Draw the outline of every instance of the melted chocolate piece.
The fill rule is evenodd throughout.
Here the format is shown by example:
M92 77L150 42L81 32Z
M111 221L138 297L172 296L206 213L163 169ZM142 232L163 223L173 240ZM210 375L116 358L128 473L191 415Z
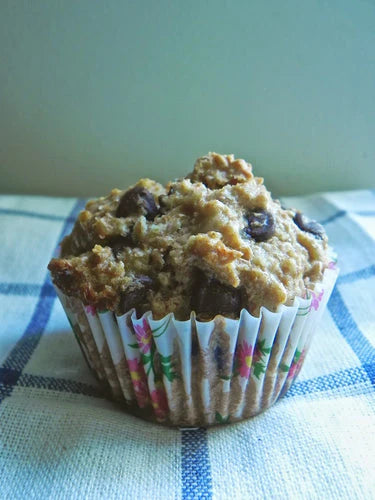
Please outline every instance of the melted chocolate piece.
M153 196L148 190L139 186L137 186L125 192L120 200L116 213L116 217L126 217L130 215L140 214L145 216L149 220L153 220L159 212Z
M275 225L273 215L269 212L265 210L260 209L251 212L246 215L247 225L243 231L246 236L252 238L257 242L261 242L266 241L271 238L274 234L275 229Z
M139 275L137 278L138 282L142 284L143 286L149 288L147 289L152 289L154 283L151 277L144 275Z
M215 279L203 275L197 279L192 290L191 305L191 309L195 311L198 316L205 317L213 317L217 314L239 316L242 303L241 290L224 284Z
M130 309L135 308L138 315L139 314L143 305L147 302L147 293L153 286L153 281L150 277L141 275L135 279L134 283L127 291L122 293L119 306L121 315L129 311Z
M134 247L134 243L132 239L130 234L126 236L117 236L109 241L108 245L111 247L113 254L115 258L118 258L120 252L126 247Z
M311 234L315 237L319 239L323 239L325 232L323 226L317 222L309 219L300 212L296 212L295 216L294 216L293 220L298 227L303 231L307 232Z
M56 273L56 277L57 277L56 281L59 287L63 289L66 293L74 289L75 282L75 278L73 270L67 267L59 269L57 269Z

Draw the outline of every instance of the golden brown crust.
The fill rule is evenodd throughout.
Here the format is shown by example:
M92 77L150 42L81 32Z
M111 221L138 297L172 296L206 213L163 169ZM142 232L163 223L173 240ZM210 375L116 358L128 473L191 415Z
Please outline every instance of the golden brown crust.
M115 260L110 247L103 247L96 245L91 251L83 254L78 257L73 257L69 259L61 258L51 260L48 267L52 274L54 282L67 295L75 296L80 298L85 305L94 304L100 310L112 309L113 310L117 307L119 299L119 293L130 279L125 276L123 263Z
M283 209L278 201L273 200L263 184L263 180L254 176L250 165L243 160L237 160L231 155L224 156L212 153L196 161L193 172L186 178L170 183L165 187L149 179L141 179L135 186L147 191L153 198L159 212L151 218L145 210L119 217L117 211L121 200L129 191L113 190L109 196L90 201L78 217L71 235L64 239L60 259L53 259L49 266L54 282L63 291L99 308L121 311L121 296L131 292L140 276L147 276L152 283L142 296L143 306L153 311L155 317L160 317L173 311L179 319L186 319L190 312L190 302L194 289L194 278L197 270L227 287L241 288L245 306L251 313L258 314L262 305L272 310L284 303L290 304L296 296L303 296L307 288L322 279L322 273L328 262L326 237L324 233L314 234L300 227L296 221L295 211Z

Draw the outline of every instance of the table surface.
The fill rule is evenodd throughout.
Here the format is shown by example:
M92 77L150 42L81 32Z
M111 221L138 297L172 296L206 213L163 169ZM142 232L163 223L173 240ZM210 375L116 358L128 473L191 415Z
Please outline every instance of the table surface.
M87 368L50 282L46 267L62 236L68 232L84 201L78 199L17 196L0 196L0 224L2 239L0 252L0 498L140 498L212 498L216 499L239 498L374 498L375 428L375 192L369 190L319 194L306 197L284 198L283 203L300 209L323 224L339 257L340 276L297 382L283 399L265 413L242 423L198 430L170 429L144 422L121 411L117 406L103 398L96 382Z

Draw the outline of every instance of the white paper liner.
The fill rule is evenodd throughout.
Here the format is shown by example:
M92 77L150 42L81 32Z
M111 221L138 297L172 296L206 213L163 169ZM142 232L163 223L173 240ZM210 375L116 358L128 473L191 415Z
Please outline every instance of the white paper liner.
M121 316L116 316L111 312L98 312L91 306L85 306L77 299L66 296L58 290L58 294L87 362L99 379L108 385L114 398L125 403L129 410L146 418L171 425L187 427L204 426L238 421L255 415L266 409L288 390L298 374L319 321L333 289L338 273L334 265L324 273L323 282L315 286L306 299L296 298L292 306L281 306L276 313L262 307L258 319L243 309L238 320L229 319L219 315L211 321L199 322L193 313L188 321L177 321L172 313L159 320L154 320L150 311L137 320L134 309Z

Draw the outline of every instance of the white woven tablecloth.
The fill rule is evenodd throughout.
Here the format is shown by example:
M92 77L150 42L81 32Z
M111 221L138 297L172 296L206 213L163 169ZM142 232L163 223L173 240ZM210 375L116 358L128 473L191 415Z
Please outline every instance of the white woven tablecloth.
M74 199L15 196L0 196L0 495L0 499L73 499L78 498L181 499L203 498L226 499L301 498L354 499L375 498L375 192L368 190L284 199L283 204L296 207L324 224L332 244L339 255L340 277L299 378L286 397L265 413L243 423L193 431L170 429L144 422L126 414L113 404L103 398L83 358L49 280L46 266L58 243L68 230L83 203Z

